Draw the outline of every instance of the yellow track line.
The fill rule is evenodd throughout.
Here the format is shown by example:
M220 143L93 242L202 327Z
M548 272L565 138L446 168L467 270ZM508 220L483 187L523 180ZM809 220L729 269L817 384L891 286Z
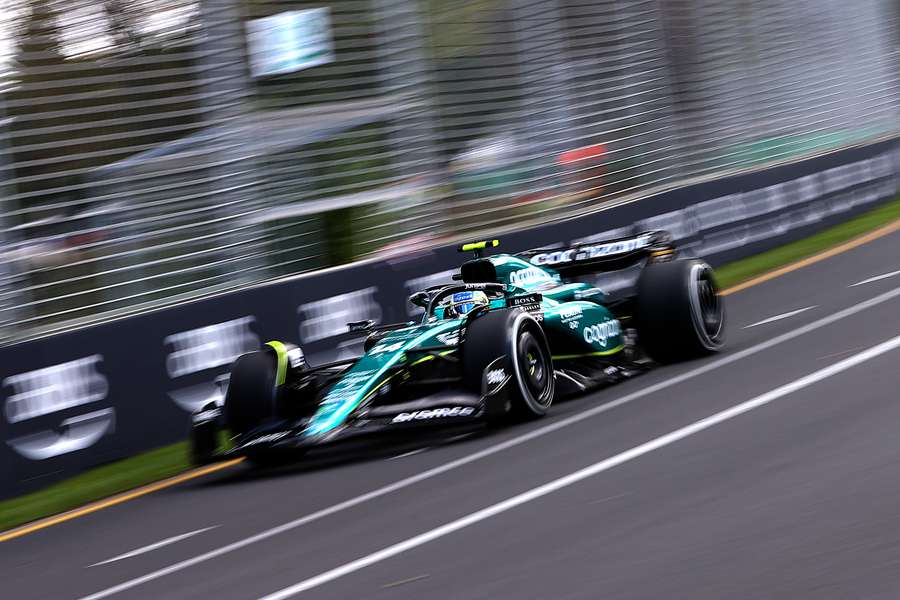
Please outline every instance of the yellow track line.
M116 505L135 499L148 494L234 466L242 462L244 458L240 458L197 469L102 500L84 506L61 514L36 521L0 534L0 543ZM900 219L894 222L830 249L748 280L722 291L720 295L727 296L845 252L900 230Z
M900 219L881 227L868 233L827 250L756 277L735 285L720 292L721 296L727 296L813 264L855 248L900 230Z
M188 471L176 476L101 500L61 514L45 518L0 534L0 543L61 523L129 501L154 492L174 486L178 484L229 468L243 461L243 457Z

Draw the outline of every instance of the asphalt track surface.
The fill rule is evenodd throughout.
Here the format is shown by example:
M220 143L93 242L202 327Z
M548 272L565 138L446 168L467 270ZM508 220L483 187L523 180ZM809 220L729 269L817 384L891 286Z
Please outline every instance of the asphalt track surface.
M900 232L727 297L731 343L721 356L663 367L624 383L556 405L544 420L489 433L455 432L260 474L243 465L0 544L0 598L369 598L373 599L764 598L899 598L900 589L900 274L852 287L857 282L900 269ZM744 328L790 312L795 315Z

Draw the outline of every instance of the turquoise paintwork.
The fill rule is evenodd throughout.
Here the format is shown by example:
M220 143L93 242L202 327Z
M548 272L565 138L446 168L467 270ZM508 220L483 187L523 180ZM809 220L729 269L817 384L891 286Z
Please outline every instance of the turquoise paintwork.
M509 255L496 255L488 258L494 265L499 283L515 286L529 292L541 292L543 299L544 329L556 360L562 360L592 356L610 356L623 350L623 340L619 323L608 309L603 306L606 296L602 291L585 283L563 283L558 273L550 268L536 266L518 257Z
M508 255L497 255L489 258L495 265L498 282L520 289L521 293L540 292L543 327L553 352L554 360L561 361L592 356L611 356L623 350L623 339L619 322L602 303L605 299L603 292L585 283L565 284L556 272L548 268L535 266L520 258ZM464 319L443 319L443 308L438 307L427 322L390 332L344 374L340 381L329 391L304 431L306 437L326 436L337 430L356 409L398 372L393 367L406 364L408 351L420 347L455 345ZM504 308L506 300L502 298L491 300L491 308Z
M611 356L623 350L624 346L620 323L605 306L589 301L575 301L560 303L550 300L545 300L543 329L547 336L554 360L558 361L593 356L598 357Z
M367 396L386 382L386 374L394 366L406 360L406 351L421 346L447 345L453 343L454 333L462 323L459 318L420 325L394 331L384 337L363 357L355 364L327 394L304 432L305 436L314 436L326 434L339 427L352 412L363 403ZM438 335L446 339L441 340Z

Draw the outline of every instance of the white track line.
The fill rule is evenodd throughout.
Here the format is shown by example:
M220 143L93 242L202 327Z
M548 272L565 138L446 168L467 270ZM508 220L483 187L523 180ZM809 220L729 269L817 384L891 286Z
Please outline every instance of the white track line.
M218 525L215 525L168 538L160 541L117 556L88 566L87 568L99 566L122 560L144 554L205 532L218 527Z
M82 598L81 600L99 600L144 584L292 530L312 522L357 506L525 443L668 388L700 376L831 324L900 296L900 286L877 296L746 349L726 355L689 371L641 389L612 401L538 428L468 455L314 512L232 543L127 581Z
M816 308L818 306L814 305L774 316L743 327L743 329L747 329L770 323L789 318L793 316L798 315L812 309Z
M855 287L863 285L877 281L900 275L900 270L895 271L872 277L858 282L851 285L847 287Z
M900 335L865 351L756 397L625 451L515 496L373 553L285 588L260 599L262 600L283 600L365 568L537 499L669 445L758 408L900 347Z
M397 460L416 455L424 452L430 449L429 447L423 447L404 453L389 458L388 460Z

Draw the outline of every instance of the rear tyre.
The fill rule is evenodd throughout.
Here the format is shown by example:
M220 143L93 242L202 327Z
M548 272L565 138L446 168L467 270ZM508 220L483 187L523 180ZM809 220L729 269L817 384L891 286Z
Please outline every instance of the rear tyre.
M275 416L277 392L276 379L276 358L269 352L259 351L244 355L238 358L232 369L224 404L225 423L235 436L245 434L261 425L267 420Z
M722 348L725 338L725 311L711 267L703 261L691 259L649 264L638 279L635 319L641 344L651 357L660 362L670 362L680 359L688 359L716 352Z
M463 377L467 387L480 394L484 393L485 369L502 367L511 379L495 400L506 399L502 406L486 406L488 422L495 425L515 420L535 419L544 416L551 405L555 392L555 378L549 346L540 325L530 315L520 310L505 310L490 312L476 318L468 324L463 352Z

